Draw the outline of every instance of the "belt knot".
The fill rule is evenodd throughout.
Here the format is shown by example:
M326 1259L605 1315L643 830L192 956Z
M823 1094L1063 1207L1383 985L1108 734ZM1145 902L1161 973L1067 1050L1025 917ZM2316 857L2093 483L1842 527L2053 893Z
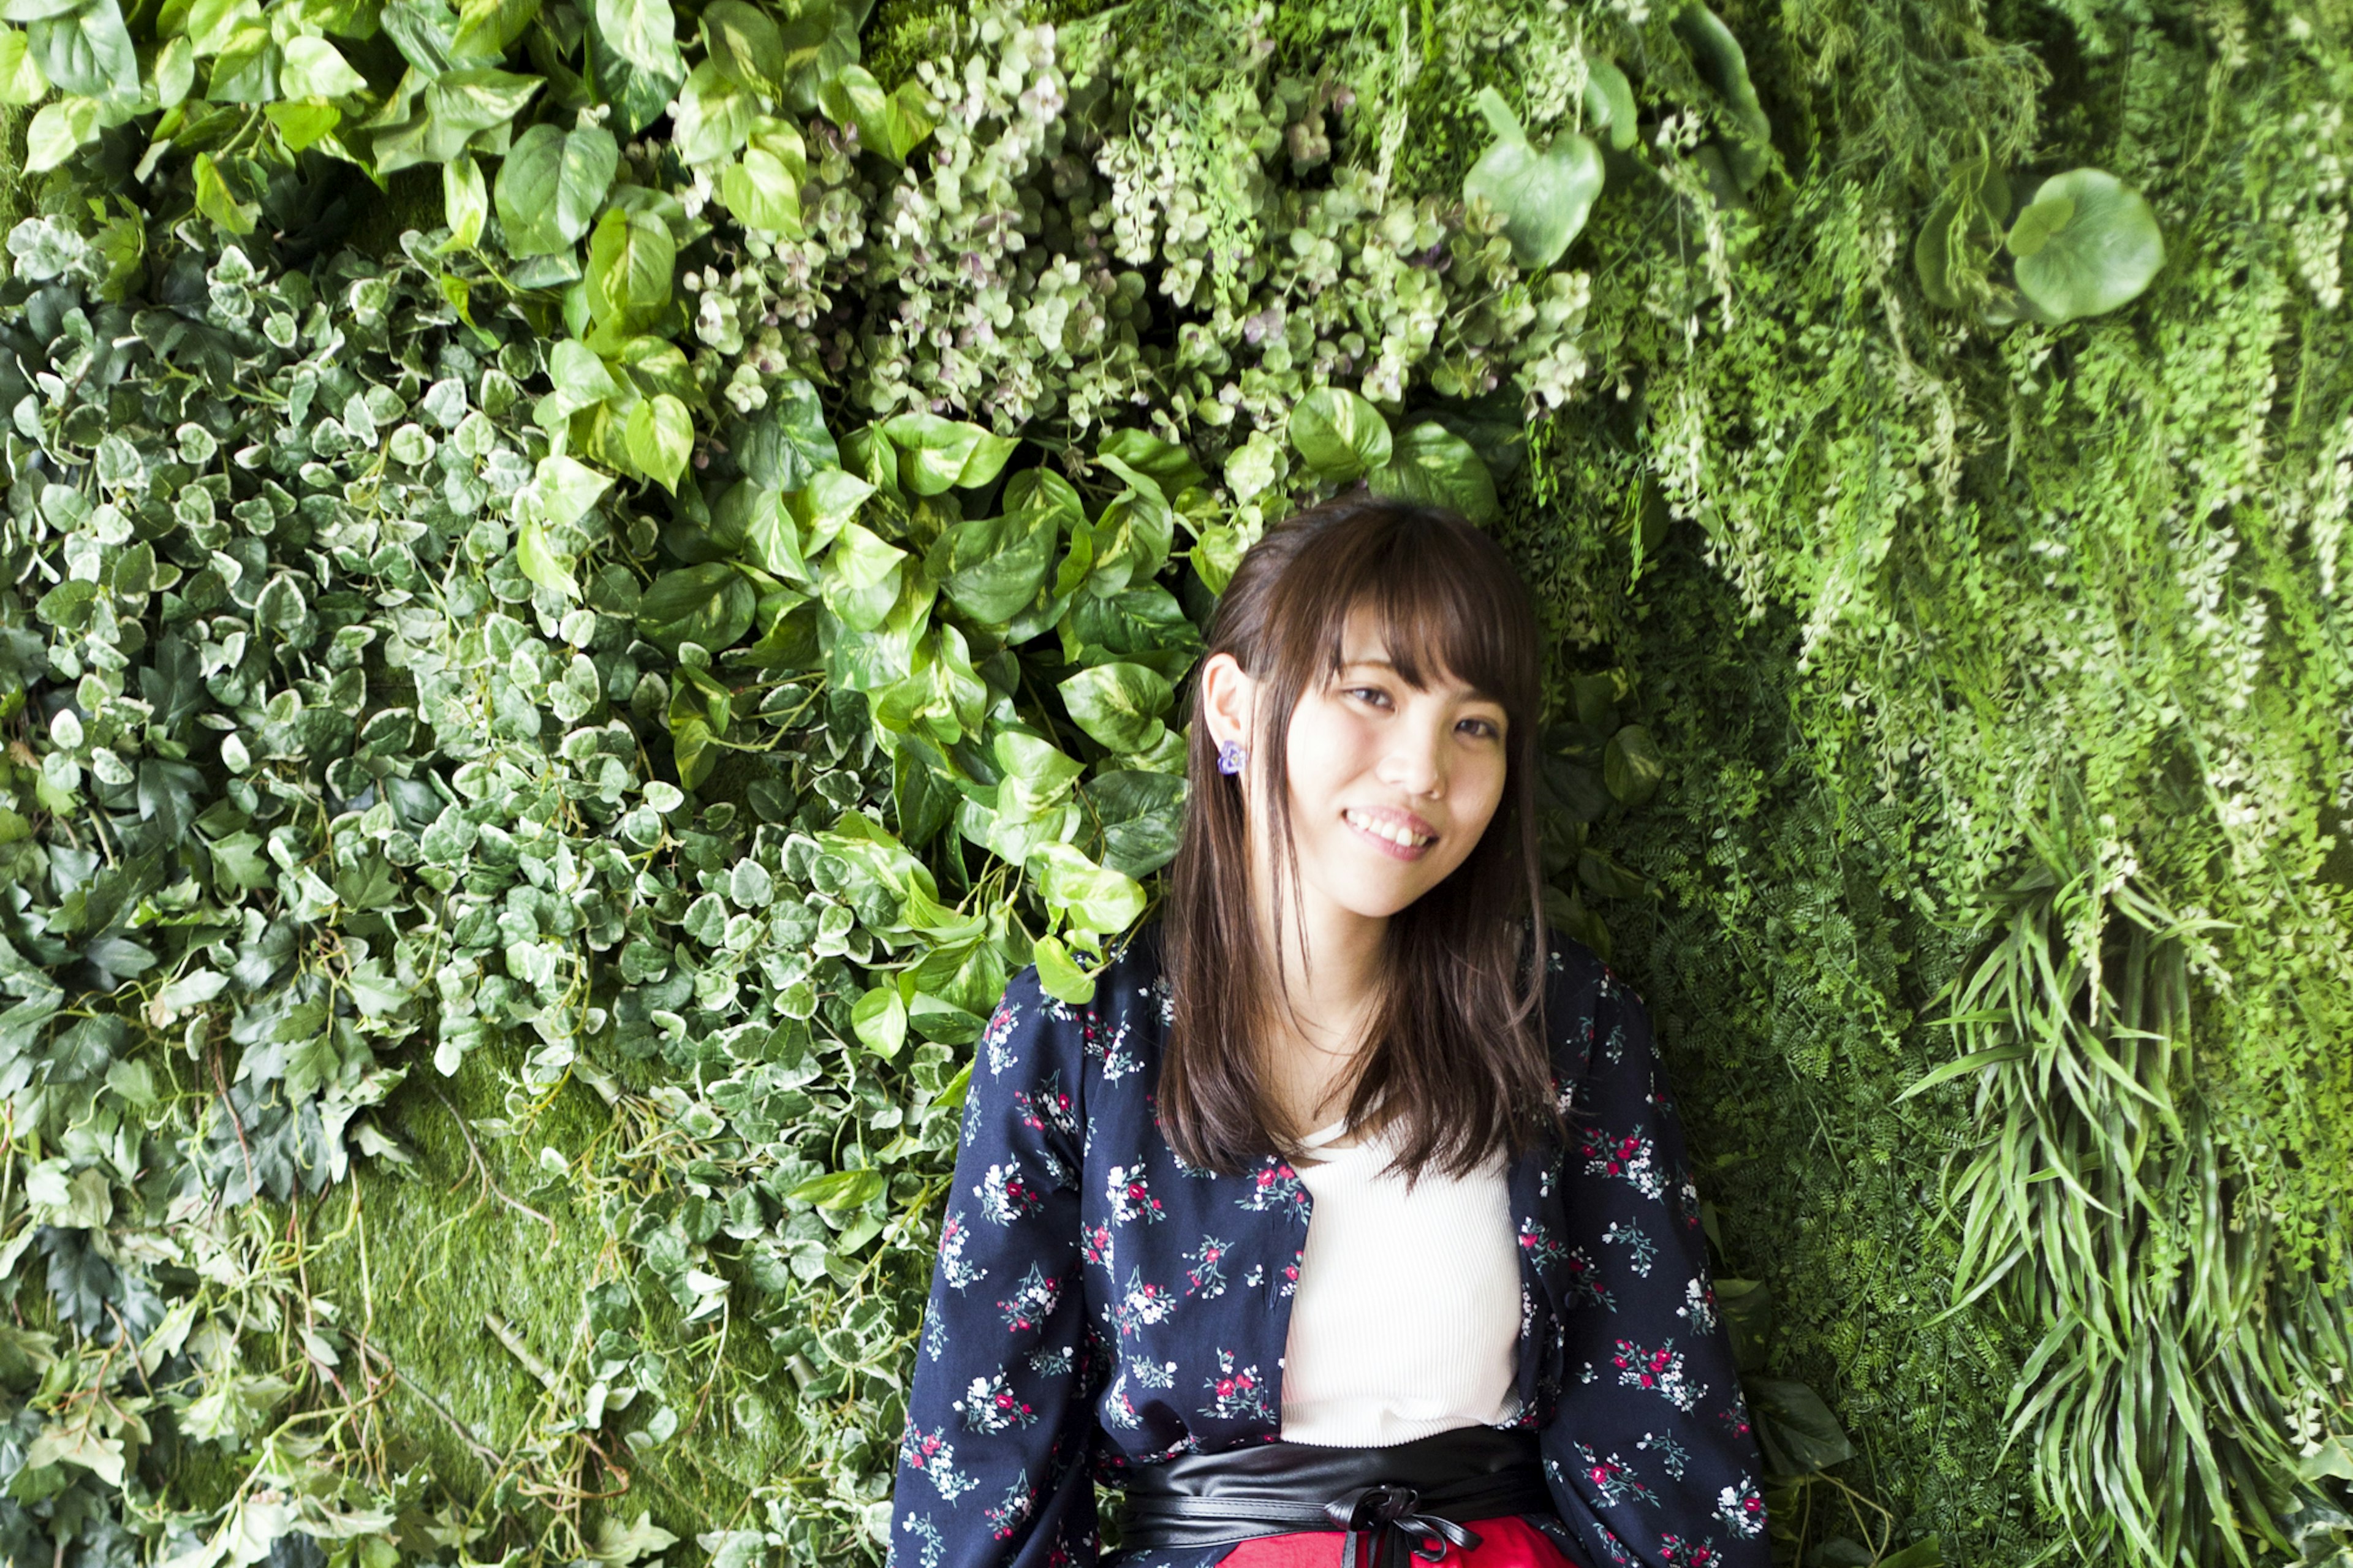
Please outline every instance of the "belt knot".
M1360 1568L1357 1553L1359 1537L1368 1537L1363 1568L1393 1568L1392 1560L1399 1554L1383 1549L1396 1537L1411 1537L1411 1555L1432 1564L1442 1561L1450 1544L1470 1551L1481 1544L1479 1533L1451 1520L1415 1511L1420 1495L1415 1488L1401 1485L1379 1484L1356 1489L1326 1503L1325 1513L1346 1532L1340 1568Z

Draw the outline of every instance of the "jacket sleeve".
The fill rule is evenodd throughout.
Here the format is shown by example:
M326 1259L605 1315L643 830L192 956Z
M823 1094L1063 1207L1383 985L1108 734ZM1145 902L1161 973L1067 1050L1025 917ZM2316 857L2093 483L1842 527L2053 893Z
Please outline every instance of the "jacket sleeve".
M1729 1340L1717 1311L1683 1132L1641 1001L1588 949L1567 947L1564 1058L1575 1068L1563 1180L1572 1248L1567 1265L1561 1395L1546 1451L1583 1517L1566 1520L1599 1564L1639 1563L1650 1568L1767 1568L1770 1559L1760 1487L1761 1467Z
M1040 989L1033 965L1012 979L976 1046L962 1121L961 1140L912 1377L896 1466L888 1568L1059 1568L1092 1563L1098 1544L1089 1454L1093 1426L1087 1398L1084 1297L1080 1268L1083 1043L1078 1015Z

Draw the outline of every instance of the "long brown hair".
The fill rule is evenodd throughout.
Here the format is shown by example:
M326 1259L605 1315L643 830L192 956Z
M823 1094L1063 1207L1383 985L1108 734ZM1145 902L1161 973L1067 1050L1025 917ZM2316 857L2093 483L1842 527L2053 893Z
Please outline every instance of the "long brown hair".
M1228 652L1261 686L1248 765L1238 777L1219 774L1198 679L1193 682L1185 833L1171 868L1160 941L1175 1007L1156 1089L1161 1122L1173 1149L1187 1165L1233 1173L1271 1152L1297 1162L1306 1154L1274 1107L1261 1051L1289 977L1266 974L1250 889L1247 786L1258 791L1281 854L1273 856L1273 907L1282 909L1286 879L1303 915L1289 805L1286 741L1296 703L1339 672L1345 623L1360 605L1373 610L1398 677L1420 690L1447 672L1504 708L1506 774L1501 801L1480 841L1451 875L1388 921L1381 993L1347 1108L1351 1123L1364 1123L1376 1108L1398 1142L1394 1168L1416 1177L1429 1165L1466 1175L1500 1146L1517 1158L1545 1111L1557 1129L1543 1015L1545 973L1535 769L1541 700L1537 624L1527 593L1502 548L1458 512L1358 490L1312 507L1273 527L1246 552L1216 608L1202 658Z

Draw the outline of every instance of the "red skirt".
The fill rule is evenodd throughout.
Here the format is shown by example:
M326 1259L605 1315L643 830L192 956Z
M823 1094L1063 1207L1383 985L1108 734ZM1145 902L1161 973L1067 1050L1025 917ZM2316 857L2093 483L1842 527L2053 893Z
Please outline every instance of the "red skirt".
M1432 1568L1577 1568L1549 1538L1516 1515L1472 1521L1466 1526L1479 1536L1479 1545L1469 1552L1448 1543L1444 1558ZM1338 1531L1311 1531L1259 1537L1240 1543L1219 1561L1219 1568L1338 1568L1345 1532Z

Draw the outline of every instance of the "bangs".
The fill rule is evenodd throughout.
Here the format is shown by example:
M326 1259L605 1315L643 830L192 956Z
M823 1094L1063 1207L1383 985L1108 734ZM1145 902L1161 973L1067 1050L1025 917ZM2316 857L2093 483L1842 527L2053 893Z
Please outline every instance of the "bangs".
M1481 697L1500 703L1515 722L1533 722L1539 698L1537 671L1529 655L1536 636L1525 594L1500 548L1466 552L1461 534L1424 513L1400 509L1392 527L1333 532L1308 544L1283 586L1296 594L1276 623L1297 628L1300 637L1275 638L1274 662L1303 689L1342 669L1346 621L1360 608L1368 611L1397 675L1418 689L1427 689L1450 676Z

